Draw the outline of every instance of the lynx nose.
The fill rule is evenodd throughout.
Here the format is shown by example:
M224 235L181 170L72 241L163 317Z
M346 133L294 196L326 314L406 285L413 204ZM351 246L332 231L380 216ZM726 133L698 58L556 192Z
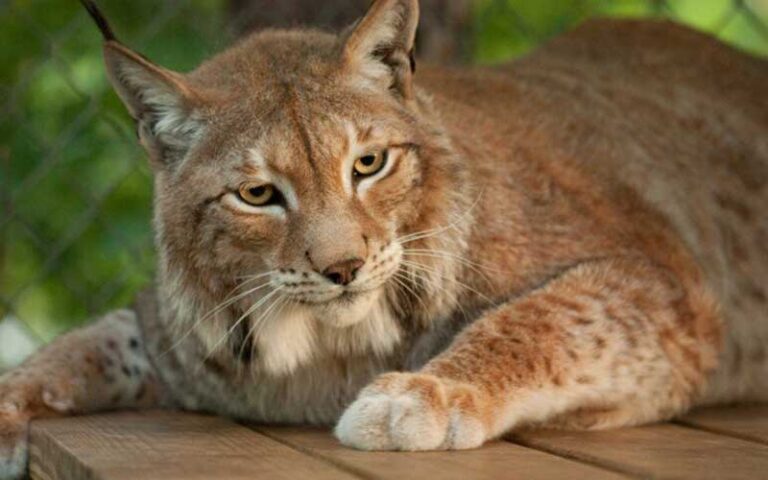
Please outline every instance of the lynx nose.
M364 264L363 259L358 258L338 262L326 268L322 273L325 277L335 284L344 286L347 285L353 281L357 272Z

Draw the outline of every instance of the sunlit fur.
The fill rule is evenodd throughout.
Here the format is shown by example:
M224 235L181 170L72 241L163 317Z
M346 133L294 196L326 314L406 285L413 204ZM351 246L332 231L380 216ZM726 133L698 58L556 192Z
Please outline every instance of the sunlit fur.
M256 32L186 75L163 70L110 38L105 45L106 71L134 118L155 174L154 224L159 258L157 285L137 301L131 330L109 319L60 339L0 384L0 394L33 405L19 413L0 406L0 433L6 431L5 458L19 458L19 434L30 417L58 411L39 398L41 364L51 369L48 382L83 385L82 392L103 388L142 405L179 406L259 421L331 424L343 444L361 449L416 450L473 448L514 428L536 424L566 428L610 428L668 419L702 403L768 399L768 223L768 111L768 65L701 34L665 22L603 21L588 24L510 65L456 70L420 66L414 74L411 57L418 15L416 0L377 0L362 21L339 34L302 30ZM153 368L105 388L105 363L117 354L103 341L127 342L140 328L142 345L131 350ZM256 208L237 198L242 182L269 182L282 192L283 203ZM351 177L355 159L386 148L390 163L370 178ZM343 287L325 269L352 258L363 262L352 281ZM97 394L78 410L112 408L116 404ZM65 349L79 357L65 363L58 360Z

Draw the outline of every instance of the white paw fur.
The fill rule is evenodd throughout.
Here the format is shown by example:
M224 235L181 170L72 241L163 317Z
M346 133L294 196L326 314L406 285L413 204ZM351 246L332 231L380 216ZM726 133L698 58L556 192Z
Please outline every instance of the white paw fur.
M481 446L487 438L486 429L472 407L468 409L466 399L470 393L463 385L457 388L465 391L453 392L457 387L446 385L435 377L412 374L388 374L388 379L396 378L394 382L378 382L362 391L357 400L344 412L335 430L336 436L344 445L363 450L397 450L412 451L469 449Z

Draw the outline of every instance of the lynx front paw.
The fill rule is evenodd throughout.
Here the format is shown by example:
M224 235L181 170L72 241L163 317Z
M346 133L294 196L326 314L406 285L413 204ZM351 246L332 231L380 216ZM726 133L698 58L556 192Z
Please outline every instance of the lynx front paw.
M28 421L14 405L10 404L0 404L0 480L14 480L22 478L26 472L27 454L27 429Z
M336 435L344 445L365 450L405 450L410 451L427 450L468 449L478 447L488 438L483 413L486 398L475 388L467 384L450 383L432 375L405 373L390 373L381 377L361 392L358 398L343 414L335 430Z

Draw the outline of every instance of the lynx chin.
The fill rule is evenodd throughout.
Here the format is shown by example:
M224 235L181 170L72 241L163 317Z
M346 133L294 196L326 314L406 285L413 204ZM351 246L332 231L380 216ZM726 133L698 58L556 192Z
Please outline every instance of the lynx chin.
M704 35L667 22L604 20L588 23L509 65L449 69L415 64L414 45L419 14L417 0L376 0L362 19L339 34L307 29L255 32L186 74L159 67L119 42L93 2L83 2L103 32L106 73L135 122L154 174L154 223L158 261L156 281L129 310L114 312L51 343L17 369L0 377L0 478L16 478L25 472L27 422L36 417L122 408L166 407L208 411L256 421L331 425L342 444L364 450L433 450L474 448L513 429L533 424L572 429L604 429L669 419L698 404L768 398L768 103L768 62L734 50Z

